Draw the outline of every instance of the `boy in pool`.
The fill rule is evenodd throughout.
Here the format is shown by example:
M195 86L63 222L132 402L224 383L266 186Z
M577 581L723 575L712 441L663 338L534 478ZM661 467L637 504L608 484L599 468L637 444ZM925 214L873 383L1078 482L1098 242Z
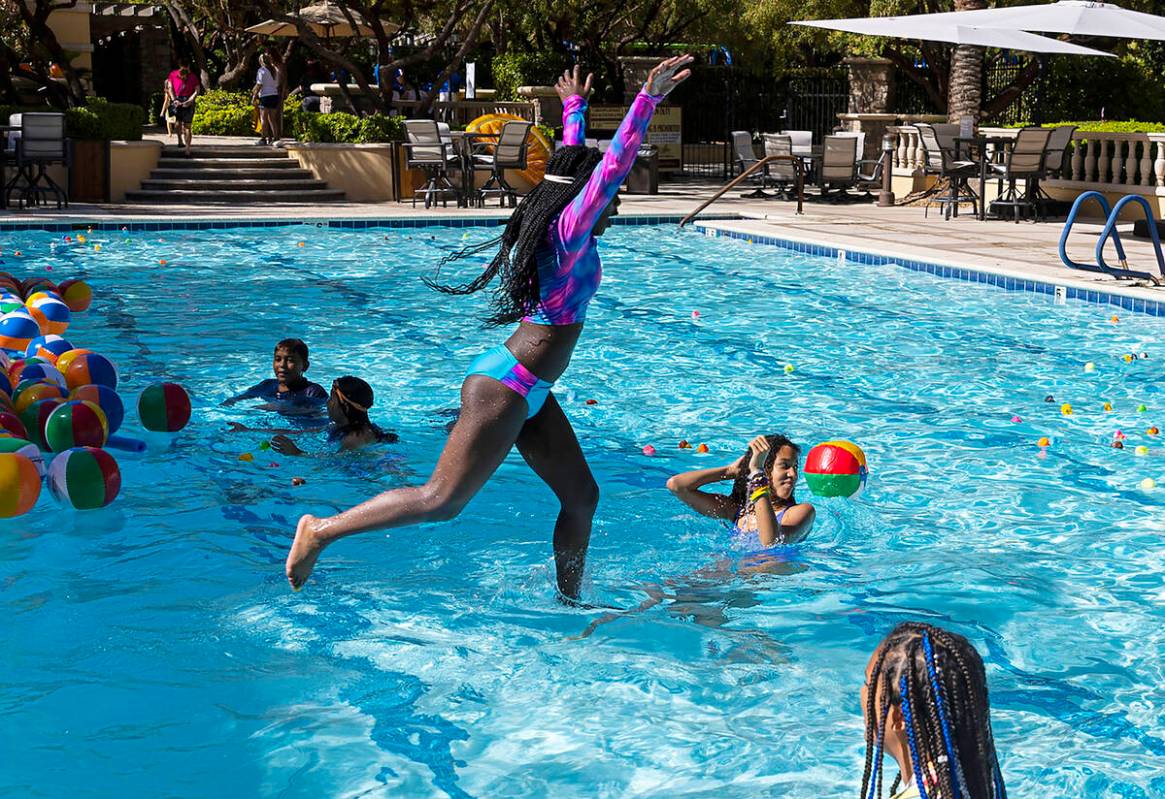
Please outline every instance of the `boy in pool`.
M289 338L277 343L274 350L273 363L274 378L264 380L223 403L226 407L246 399L262 399L268 402L260 408L287 413L313 413L328 399L328 393L318 384L310 381L303 375L310 367L308 347L301 339Z
M370 421L368 411L375 399L371 386L362 379L351 376L344 376L334 381L326 406L330 422L326 427L300 430L274 429L262 429L261 432L277 433L270 441L272 449L282 454L295 456L307 454L287 434L314 433L326 432L328 443L338 443L340 452L359 449L377 443L394 443L400 439L395 433L386 432ZM232 424L232 431L261 431Z

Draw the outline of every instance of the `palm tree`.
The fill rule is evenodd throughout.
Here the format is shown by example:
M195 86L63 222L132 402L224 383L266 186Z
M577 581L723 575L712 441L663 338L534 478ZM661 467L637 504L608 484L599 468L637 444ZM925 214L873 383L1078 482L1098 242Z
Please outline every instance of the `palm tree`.
M976 46L960 45L955 48L951 59L948 98L948 119L952 122L956 122L966 115L978 119L981 113L984 48ZM986 0L954 0L954 11L979 10L987 7Z

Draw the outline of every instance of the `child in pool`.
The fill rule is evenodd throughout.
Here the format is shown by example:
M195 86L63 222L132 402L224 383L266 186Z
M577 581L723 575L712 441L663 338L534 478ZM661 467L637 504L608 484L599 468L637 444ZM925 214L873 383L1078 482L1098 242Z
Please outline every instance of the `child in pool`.
M670 478L666 486L683 502L704 515L732 521L740 532L756 532L763 546L795 543L805 538L815 521L815 507L809 503L798 503L793 495L798 474L800 448L783 435L756 436L750 443L748 452L735 462L727 466L681 473ZM727 495L700 491L704 485L727 480L734 480L731 493Z
M300 431L279 431L270 441L272 449L284 455L301 455L306 454L287 434L288 432L327 433L327 440L331 443L338 443L340 451L356 450L375 443L394 443L400 439L395 433L383 431L368 418L368 411L375 399L371 386L362 379L351 376L344 376L334 381L326 406L330 422L326 427Z
M925 623L902 623L893 629L870 656L860 694L865 725L866 754L861 799L882 799L883 755L888 753L897 762L899 773L890 788L891 799L1007 799L992 735L986 677L982 658L966 638Z
M308 347L302 340L290 337L277 343L274 350L273 363L274 378L264 380L241 393L225 401L222 405L229 406L246 399L262 399L268 402L260 408L288 413L313 413L328 399L328 393L318 384L310 381L303 375L310 367Z

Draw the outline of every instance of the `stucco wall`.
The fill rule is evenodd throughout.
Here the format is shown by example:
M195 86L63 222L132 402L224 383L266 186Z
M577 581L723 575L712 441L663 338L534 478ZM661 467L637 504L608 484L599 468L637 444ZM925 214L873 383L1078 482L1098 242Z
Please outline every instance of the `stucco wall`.
M301 143L287 145L288 153L319 179L326 181L330 188L343 190L348 200L358 202L384 202L392 199L391 144L336 144Z
M150 140L142 141L111 141L110 158L110 198L112 202L122 202L125 198L126 192L138 190L143 182L157 166L162 148L161 142Z

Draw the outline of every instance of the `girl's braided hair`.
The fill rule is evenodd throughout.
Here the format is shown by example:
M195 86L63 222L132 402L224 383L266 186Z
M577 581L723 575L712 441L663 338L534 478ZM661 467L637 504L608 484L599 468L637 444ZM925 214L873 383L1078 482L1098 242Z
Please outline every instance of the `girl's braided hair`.
M498 252L480 275L470 282L455 286L439 283L436 277L424 279L426 284L436 290L451 294L466 295L482 290L500 275L501 281L494 291L493 312L485 321L486 326L498 326L515 322L534 311L541 298L535 250L547 240L550 226L567 206L583 189L602 157L597 149L572 144L556 150L547 163L546 174L573 178L569 183L544 180L531 190L513 213L501 235L484 243L467 247L442 259L437 270L448 263L482 253L500 245Z

